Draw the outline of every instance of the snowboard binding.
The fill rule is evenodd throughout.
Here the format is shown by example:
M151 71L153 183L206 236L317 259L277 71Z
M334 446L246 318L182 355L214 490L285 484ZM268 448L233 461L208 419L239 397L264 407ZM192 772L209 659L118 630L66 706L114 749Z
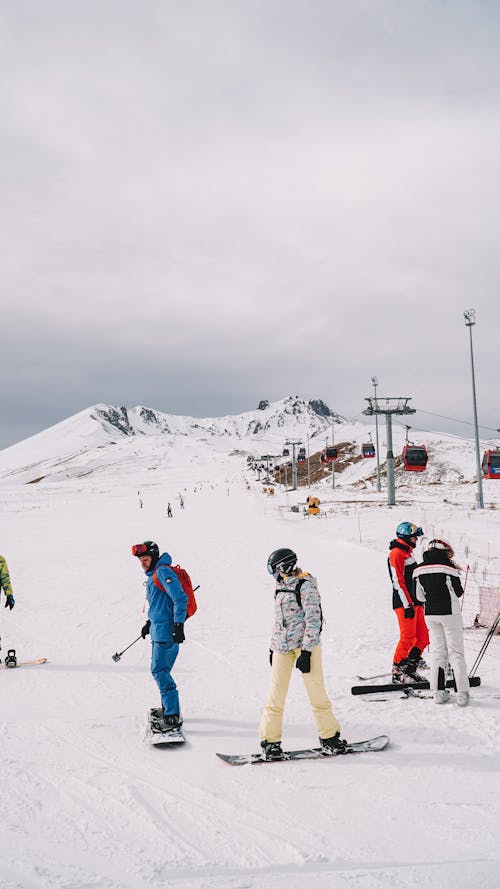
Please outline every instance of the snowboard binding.
M11 668L15 668L17 665L17 661L16 652L13 648L7 651L4 663L5 667Z

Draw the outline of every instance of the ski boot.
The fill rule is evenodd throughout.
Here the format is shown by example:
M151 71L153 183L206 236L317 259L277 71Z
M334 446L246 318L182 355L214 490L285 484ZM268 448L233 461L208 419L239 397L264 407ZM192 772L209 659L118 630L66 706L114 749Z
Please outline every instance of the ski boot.
M425 681L426 678L417 673L417 669L421 653L419 648L415 646L411 650L406 660L406 664L404 668L405 674L410 677L410 681L419 682Z
M447 703L450 699L450 691L446 690L438 690L434 691L433 696L434 703L439 704L443 704Z
M266 761L279 761L284 759L284 753L281 747L281 742L269 742L264 739L261 743L262 755Z
M331 756L345 753L347 744L347 742L340 738L340 733L338 730L335 735L329 738L325 739L320 738L321 753L326 756Z
M470 701L470 696L469 692L457 692L456 697L456 702L457 706L461 707L465 707L469 705Z
M11 668L15 668L17 665L17 660L16 653L14 649L10 649L7 653L5 660L5 666Z
M407 673L407 663L406 660L393 664L392 675L392 684L403 684L408 683L413 681L412 677Z

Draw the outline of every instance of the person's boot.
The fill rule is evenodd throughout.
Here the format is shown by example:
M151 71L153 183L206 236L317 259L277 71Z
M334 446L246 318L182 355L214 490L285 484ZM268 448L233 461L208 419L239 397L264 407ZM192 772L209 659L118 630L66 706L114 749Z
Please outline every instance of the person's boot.
M416 682L425 681L426 678L417 673L417 668L421 653L418 647L414 646L410 651L406 661L405 672L407 676L411 677L411 680Z
M434 703L439 704L443 704L447 703L450 699L450 692L447 690L436 690L433 694Z
M151 719L151 727L153 731L171 734L180 734L183 720L178 714L166 714L162 713L160 717Z
M271 742L264 740L260 742L263 756L266 761L278 761L284 759L284 753L281 747L281 742Z
M406 658L400 662L393 664L392 675L392 683L396 684L397 683L404 684L412 681L412 678L407 674L406 669L407 665Z
M338 730L335 735L329 738L325 739L320 738L321 751L323 755L329 755L329 756L341 754L345 752L347 743L346 741L340 738L340 733Z
M470 696L469 692L457 692L456 697L456 702L457 706L461 707L465 707L469 705L470 701Z

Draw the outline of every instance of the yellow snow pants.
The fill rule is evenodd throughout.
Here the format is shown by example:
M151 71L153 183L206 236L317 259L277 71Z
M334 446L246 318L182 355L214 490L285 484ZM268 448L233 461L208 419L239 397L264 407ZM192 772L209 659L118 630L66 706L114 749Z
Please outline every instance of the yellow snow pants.
M261 740L272 742L280 741L282 736L282 723L285 703L291 676L295 663L301 652L299 648L286 653L273 651L270 686L266 703L262 714L259 731ZM329 738L335 735L341 728L332 710L332 706L325 689L322 664L321 645L317 645L311 652L311 671L302 675L313 713L320 738Z

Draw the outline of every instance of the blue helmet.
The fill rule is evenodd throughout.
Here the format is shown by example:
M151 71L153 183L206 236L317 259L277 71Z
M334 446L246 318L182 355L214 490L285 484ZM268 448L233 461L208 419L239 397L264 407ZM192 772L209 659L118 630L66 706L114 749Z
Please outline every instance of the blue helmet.
M423 536L423 531L421 527L417 527L415 524L408 522L403 522L398 525L396 530L396 534L398 537L407 538Z

